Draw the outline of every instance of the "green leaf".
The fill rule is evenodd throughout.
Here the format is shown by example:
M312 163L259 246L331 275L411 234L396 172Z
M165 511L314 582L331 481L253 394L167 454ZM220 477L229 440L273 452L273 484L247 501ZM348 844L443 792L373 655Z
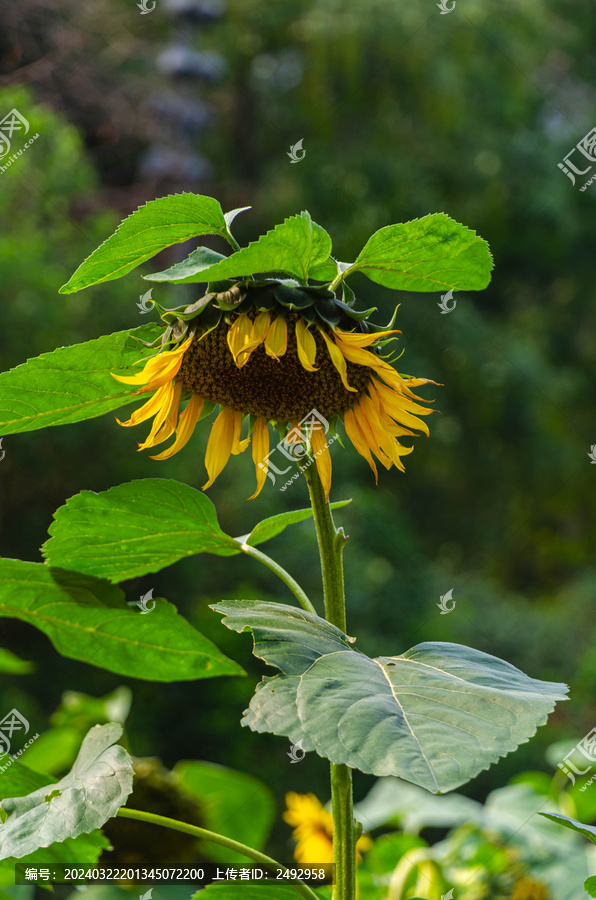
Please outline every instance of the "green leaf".
M481 824L483 809L480 803L461 794L451 793L444 796L436 796L420 787L393 777L378 779L368 794L354 809L354 815L357 820L366 823L366 831L391 824L398 825L408 834L418 834L424 827L445 828L455 828L467 822L471 824Z
M19 674L28 674L34 671L35 667L34 663L27 661L21 659L10 651L0 647L0 672L14 675Z
M102 337L96 340L55 350L44 354L0 375L0 434L5 435L30 431L54 425L63 425L96 417L138 400L129 386L116 381L110 373L130 375L130 367L137 361L154 354L157 350L144 347L138 339L152 341L163 331L159 326L152 324Z
M281 533L290 525L298 523L308 519L312 517L312 508L297 510L284 512L265 519L255 525L249 534L235 539L241 543L245 543L251 546L256 546L275 537ZM331 509L337 509L345 506L352 502L351 499L331 503Z
M116 232L103 243L83 262L65 285L60 289L60 293L72 293L93 285L118 278L167 247L202 235L213 234L228 238L227 225L219 202L210 197L188 193L182 193L156 199L139 208L121 223Z
M208 552L223 556L241 553L238 543L219 528L215 508L205 494L187 485L168 479L155 478L137 480L117 486L98 494L86 490L71 498L56 513L49 532L52 536L42 547L43 554L50 564L105 578L115 583L141 575L155 572L185 557L201 552Z
M13 617L31 624L46 634L61 655L95 665L126 676L155 681L178 681L244 673L238 665L224 656L214 645L197 631L166 600L160 600L151 614L143 615L136 609L125 607L123 591L106 582L75 572L52 568L48 565L14 560L0 560L0 617Z
M2 754L0 758L0 766L6 767L1 773L0 784L0 801L6 798L19 797L31 793L48 783L48 776L36 771L17 760L11 760L10 754ZM10 762L8 768L6 762Z
M339 272L343 272L354 264L341 262L331 258L321 263L312 266L309 270L309 278L316 281L330 282L335 279Z
M493 264L488 244L473 231L453 220L444 213L437 213L405 223L386 226L373 234L353 264L342 273L344 278L359 270L374 282L393 289L428 292L450 289L467 290L482 290L488 285Z
M38 772L46 774L46 782L48 776L57 775L71 767L81 745L82 735L76 728L52 728L51 730L41 733L34 743L23 751L21 758L24 764Z
M179 283L210 282L260 273L279 273L293 275L303 284L307 282L310 269L318 266L328 258L331 251L331 239L327 232L314 222L306 211L298 215L288 218L254 242L215 265L205 268L202 259L197 258L195 263L192 254L184 261L166 270L145 276L150 281L166 281Z
M0 806L9 816L0 827L0 860L12 856L20 858L40 848L94 831L115 815L132 791L133 769L131 760L125 749L115 743L122 736L122 727L115 723L92 728L84 740L72 770L58 782L45 785L25 796L4 799Z
M423 643L398 656L372 659L350 647L351 640L337 628L315 615L281 604L247 600L220 602L212 607L226 616L223 624L235 631L253 630L255 655L281 670L282 674L262 680L241 723L254 730L281 734L337 764L344 764L375 775L395 775L436 793L455 789L530 738L546 719L558 699L565 699L565 685L534 680L509 664L485 653L452 643Z
M539 812L540 815L556 823L572 830L580 834L596 845L596 826L592 826L584 824L575 819L559 813L543 812Z
M203 271L209 273L222 261L229 258L206 247L200 247L195 250L184 260L174 265L163 273L156 273L160 275L170 274L168 278L160 278L152 274L144 275L145 279L157 281L171 281L180 283L209 281L208 277L199 277Z
M595 898L596 896L596 876L589 876L584 882L584 888L586 892L590 897Z
M180 761L174 768L173 772L181 789L199 801L205 818L204 827L259 850L264 849L275 818L275 803L271 791L259 780L242 772L211 763L195 761ZM208 844L202 849L215 861L227 863L251 862L247 856L214 844Z

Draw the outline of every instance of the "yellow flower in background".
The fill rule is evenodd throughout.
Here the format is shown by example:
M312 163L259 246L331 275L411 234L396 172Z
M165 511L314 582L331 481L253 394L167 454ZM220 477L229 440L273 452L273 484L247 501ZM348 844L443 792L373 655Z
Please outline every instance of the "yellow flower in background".
M323 806L315 795L310 793L304 795L289 791L285 797L287 809L283 815L284 820L295 829L291 835L297 843L294 852L294 857L298 863L305 865L333 863L333 817ZM356 846L358 862L361 858L361 854L370 848L372 841L363 834L359 839Z
M304 444L312 451L327 497L331 482L331 459L325 429L301 425L314 410L334 427L341 420L350 441L378 476L373 456L388 470L392 465L404 471L402 458L414 449L401 444L398 438L414 436L413 428L428 434L428 427L421 417L433 411L423 406L411 389L430 380L401 375L378 352L398 332L394 330L369 331L369 324L326 289L292 286L276 282L263 284L251 283L222 294L209 294L190 308L164 336L164 345L177 344L149 359L137 375L113 377L124 383L138 387L139 394L152 392L151 398L121 425L132 426L153 418L152 430L138 449L152 448L174 437L173 444L152 459L168 459L188 442L199 419L219 405L220 411L212 424L205 457L208 479L203 488L209 488L233 454L245 452L251 440L257 487L250 500L262 490L268 473L270 448L269 423L273 423L282 434L292 432L291 442Z

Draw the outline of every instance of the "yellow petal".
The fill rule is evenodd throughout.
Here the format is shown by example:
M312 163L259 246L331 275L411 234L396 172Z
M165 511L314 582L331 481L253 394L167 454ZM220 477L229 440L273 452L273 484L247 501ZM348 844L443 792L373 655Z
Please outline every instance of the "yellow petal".
M427 424L412 413L420 415L430 415L435 410L423 407L407 397L391 390L390 388L380 382L375 381L373 389L377 395L384 410L396 421L403 425L407 425L419 429L429 436L429 429Z
M182 383L177 383L173 387L163 423L159 429L155 427L158 420L157 416L151 433L143 445L139 445L139 450L162 443L170 437L176 429L178 418L179 405L182 392Z
M339 373L343 384L347 390L356 392L358 390L350 386L347 380L347 369L346 360L342 351L339 346L330 339L323 329L319 329L326 343L329 354L332 362Z
M131 384L147 384L157 379L161 379L159 384L164 384L163 377L166 373L172 377L177 373L182 361L182 357L192 342L194 336L190 335L186 340L172 351L164 351L148 360L142 370L142 371L133 376L122 376L111 373L114 378L122 383ZM161 386L156 383L155 387Z
M239 357L243 352L250 339L253 324L249 316L241 313L233 322L227 332L227 339L228 345L234 359L235 364L240 368L243 363L239 363ZM248 359L247 355L244 362Z
M336 335L335 342L340 352L345 359L356 364L379 370L389 369L392 372L396 371L390 365L371 352L356 346L347 343Z
M180 415L176 431L176 438L173 444L169 448L158 455L150 457L153 459L160 460L169 458L180 450L188 441L192 435L198 419L202 411L204 404L204 400L198 395L193 393L187 405L184 410Z
M264 485L267 477L268 466L269 440L268 423L266 418L261 416L256 419L252 437L252 456L255 468L257 483L256 491L247 499L251 500L258 496Z
M129 420L124 422L116 418L117 423L127 428L141 423L156 414L161 407L167 394L167 385L159 388L154 395L142 406L133 412Z
M401 334L401 331L395 330L389 330L373 333L345 332L337 328L334 335L349 345L356 347L366 347L374 343L378 340L386 336L393 334Z
M368 445L358 421L357 406L353 409L348 409L344 414L344 424L347 436L359 454L364 457L372 469L375 475L375 480L378 485L378 472Z
M243 420L243 416L241 413L237 413L234 423L234 436L232 448L232 454L237 455L243 453L247 448L250 442L250 436L240 441L240 436Z
M308 324L304 319L300 318L296 323L295 329L298 357L304 369L311 372L319 371L314 365L316 358L317 346L314 337L309 329Z
M287 325L286 320L282 317L277 317L270 326L265 341L266 354L277 359L286 353L287 345Z
M209 477L208 481L202 486L203 491L211 486L226 465L232 452L236 427L237 417L241 418L242 414L226 407L220 413L213 424L208 441L205 458L205 464Z
M311 442L317 468L325 494L325 499L328 500L330 490L332 470L331 458L326 436L323 429L313 429L311 433Z

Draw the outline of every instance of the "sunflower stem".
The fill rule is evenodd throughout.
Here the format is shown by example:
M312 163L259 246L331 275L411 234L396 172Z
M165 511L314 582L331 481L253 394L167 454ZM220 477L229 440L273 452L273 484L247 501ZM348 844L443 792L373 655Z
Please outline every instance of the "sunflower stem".
M249 556L260 561L268 568L276 574L292 592L304 610L317 615L317 611L312 603L302 588L286 570L274 560L261 551L243 542L240 546L242 551Z
M216 843L229 849L241 853L255 861L269 867L281 868L284 872L289 871L287 867L268 856L246 845L217 833L191 824L157 814L151 813L141 810L123 807L118 810L116 816L136 820L165 827L175 831L186 833L210 842ZM307 900L319 900L317 894L301 881L292 885L298 893Z
M321 565L326 619L345 633L346 629L346 619L343 568L343 551L347 538L343 530L335 527L329 503L325 498L325 494L316 466L312 464L301 469L307 481L317 535ZM333 846L335 869L335 883L332 900L355 900L356 880L356 830L353 812L353 795L351 770L347 765L330 763L333 827Z

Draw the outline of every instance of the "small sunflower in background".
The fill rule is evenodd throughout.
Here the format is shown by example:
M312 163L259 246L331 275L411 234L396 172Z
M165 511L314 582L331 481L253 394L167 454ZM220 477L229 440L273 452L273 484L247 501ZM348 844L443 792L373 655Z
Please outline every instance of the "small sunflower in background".
M323 806L313 793L302 794L288 792L285 798L287 808L283 815L284 820L294 828L292 836L296 843L294 854L296 861L302 865L323 864L330 864L334 863L333 852L333 817ZM362 856L372 845L372 840L363 834L356 844L357 862L361 860Z
M314 456L326 497L331 486L331 460L325 427L309 427L303 423L314 411L327 422L334 434L340 421L348 438L378 476L374 457L388 470L392 465L404 471L402 457L413 451L399 440L429 430L422 417L432 412L412 390L430 380L401 375L380 352L400 331L375 327L368 318L371 310L361 314L339 299L326 287L304 286L290 279L283 281L240 281L224 292L207 294L191 306L176 312L161 312L168 326L159 352L147 361L138 375L113 377L138 388L136 393L153 395L121 425L132 426L153 419L151 430L139 450L156 447L173 437L172 445L151 458L163 461L179 451L190 439L198 421L221 407L211 427L205 458L208 479L203 488L209 488L233 455L244 452L251 442L257 485L251 500L261 492L269 472L270 424L293 445L300 444Z

